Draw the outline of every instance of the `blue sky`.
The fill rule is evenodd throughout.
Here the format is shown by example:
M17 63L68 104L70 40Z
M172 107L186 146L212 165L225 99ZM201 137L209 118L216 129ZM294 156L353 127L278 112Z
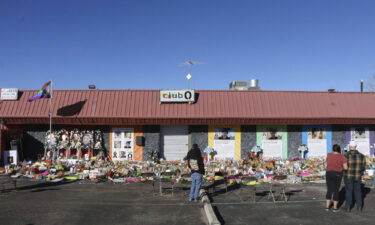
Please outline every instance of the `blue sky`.
M38 89L46 80L53 79L56 89L87 89L87 84L94 84L100 89L172 89L187 88L188 84L185 77L189 69L179 64L190 59L204 64L193 66L191 73L193 77L190 86L196 89L227 89L231 81L258 78L262 89L269 90L300 90L325 91L330 88L335 88L340 91L359 91L359 80L363 79L367 82L375 72L375 1L369 0L348 1L350 0L298 0L226 1L214 0L210 1L198 0L183 1L175 0L63 0L0 0L0 88Z

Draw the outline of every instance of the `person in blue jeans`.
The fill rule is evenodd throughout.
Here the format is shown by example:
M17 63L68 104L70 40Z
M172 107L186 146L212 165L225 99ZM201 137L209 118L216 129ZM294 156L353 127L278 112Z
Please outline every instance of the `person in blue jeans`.
M199 149L197 144L193 144L192 148L188 153L186 157L187 164L190 169L192 174L191 176L192 180L189 197L189 201L193 201L198 202L199 200L199 193L201 186L203 178L204 172L205 174L203 159L201 154L201 150Z
M354 191L355 202L357 207L357 211L362 211L363 206L362 191L362 185L361 181L363 172L365 171L366 165L365 156L356 149L357 145L355 141L350 141L349 146L350 150L346 156L347 158L348 169L344 177L345 189L345 208L347 212L350 212L353 201L353 193Z

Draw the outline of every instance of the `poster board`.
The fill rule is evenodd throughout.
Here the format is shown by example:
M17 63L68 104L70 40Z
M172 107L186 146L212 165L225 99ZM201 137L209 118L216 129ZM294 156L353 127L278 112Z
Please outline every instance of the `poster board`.
M306 155L308 157L323 157L327 155L327 153L331 152L332 150L332 141L332 137L331 126L327 125L307 125L302 127L303 132L302 133L302 143L307 145L306 146L308 147L308 151Z
M113 128L112 131L112 143L111 160L116 161L133 160L134 156L134 129L132 128Z
M350 131L350 135L351 139L349 140L353 140L356 141L357 145L357 150L363 154L366 155L370 155L370 132L368 127L352 127Z
M235 132L234 128L214 128L214 148L217 153L215 157L215 158L222 159L233 159L235 155Z
M327 129L322 127L319 128L311 127L309 128L308 129L307 143L308 151L308 155L311 157L316 157L325 156L327 153Z
M257 126L257 145L259 145L263 150L263 158L287 158L287 137L286 126Z

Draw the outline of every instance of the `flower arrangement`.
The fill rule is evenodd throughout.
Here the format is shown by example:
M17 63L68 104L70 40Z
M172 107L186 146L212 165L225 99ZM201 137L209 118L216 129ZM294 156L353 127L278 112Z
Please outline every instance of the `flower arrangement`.
M207 155L208 160L213 160L215 155L217 155L217 152L212 148L208 146L202 151Z

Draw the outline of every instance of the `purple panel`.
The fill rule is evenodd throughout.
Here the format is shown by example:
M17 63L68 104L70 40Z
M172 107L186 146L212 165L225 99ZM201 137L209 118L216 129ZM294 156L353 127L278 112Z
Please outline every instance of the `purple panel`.
M348 129L350 130L346 130L345 133L346 140L346 144L350 144L349 143L351 139L351 128Z
M370 154L373 155L375 154L375 150L373 146L374 146L375 140L375 132L372 127L368 128L370 129Z

